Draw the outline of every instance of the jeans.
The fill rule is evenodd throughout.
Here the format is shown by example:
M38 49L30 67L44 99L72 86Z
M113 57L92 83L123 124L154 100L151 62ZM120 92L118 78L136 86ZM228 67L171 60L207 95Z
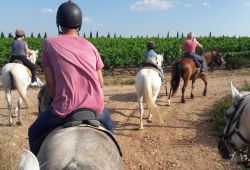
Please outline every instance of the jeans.
M23 62L23 66L24 65L30 69L32 74L31 81L32 83L36 81L36 69L35 64L34 64L30 61L28 60L26 56L20 55L12 55L9 62L11 62L9 63L13 62L13 60L17 59L22 61Z
M185 53L184 56L190 58L191 58L199 62L200 64L201 62L201 71L204 72L205 72L206 66L206 62L204 58L199 55L195 54L193 54Z
M97 116L97 118L100 122L101 123L105 126L104 127L112 133L114 133L113 130L113 126L114 128L113 122L110 115L108 108L105 107L102 114Z
M49 108L42 113L40 115L30 127L28 131L29 142L30 150L34 155L37 155L39 151L41 145L43 141L49 132L57 127L66 123L66 118L61 118L52 113L51 109ZM109 112L107 108L104 108L103 112L100 116L99 114L97 118L104 126L104 127L112 133L113 133L113 122L110 116Z

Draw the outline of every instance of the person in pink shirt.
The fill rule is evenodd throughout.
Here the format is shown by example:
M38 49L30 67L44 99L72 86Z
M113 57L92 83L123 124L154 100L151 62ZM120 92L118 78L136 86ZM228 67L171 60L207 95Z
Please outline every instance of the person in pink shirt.
M46 38L43 45L42 58L42 62L45 74L46 83L53 98L52 102L49 108L41 114L31 126L28 133L29 138L30 150L36 155L38 154L41 143L41 137L49 130L65 123L68 115L77 109L86 108L93 110L97 115L98 119L109 131L113 132L113 122L109 114L108 109L104 107L103 80L102 69L104 65L100 56L96 48L88 41L80 37L79 34L82 22L82 13L80 8L75 4L71 0L60 5L58 9L56 18L59 36Z
M195 54L196 47L198 47L202 49L203 47L196 39L194 35L195 34L191 32L187 34L187 38L182 46L182 48L184 51L184 57L191 58L195 61L196 65L201 66L200 76L201 75L206 75L205 71L206 69L206 62L204 58L202 56Z

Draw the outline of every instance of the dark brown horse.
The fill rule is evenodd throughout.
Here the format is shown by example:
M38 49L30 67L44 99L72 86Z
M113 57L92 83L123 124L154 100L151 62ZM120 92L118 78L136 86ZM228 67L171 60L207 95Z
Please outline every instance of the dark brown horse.
M172 68L172 72L170 84L171 87L168 99L168 105L170 105L170 100L171 96L174 96L179 86L181 76L182 77L184 81L182 89L182 97L181 99L182 103L185 103L184 93L187 86L189 80L192 80L191 96L192 100L194 97L193 93L194 85L196 79L200 78L204 81L205 87L203 92L203 96L207 96L207 76L205 75L199 76L200 68L196 68L195 64L193 60L189 58L179 58L173 63ZM219 66L225 64L222 53L218 51L211 51L207 52L203 52L202 57L204 57L206 61L206 65L207 65L212 62Z

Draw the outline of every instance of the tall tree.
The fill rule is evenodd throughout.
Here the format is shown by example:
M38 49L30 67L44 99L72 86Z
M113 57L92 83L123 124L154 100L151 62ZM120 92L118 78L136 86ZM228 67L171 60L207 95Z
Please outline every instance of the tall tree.
M47 38L47 33L45 31L44 38Z
M84 32L83 37L86 38L86 34Z
M179 31L177 31L177 36L175 37L179 38Z
M37 38L41 38L41 34L39 32Z
M114 38L116 38L116 33L114 33Z
M92 36L92 31L90 31L89 39L90 38L92 38L93 34Z
M209 37L212 37L212 34L210 30L209 35Z
M3 31L2 33L1 31L1 38L5 38Z
M168 39L170 36L170 34L168 30L167 37Z
M13 38L13 36L10 32L8 35L9 38Z
M31 36L31 38L34 38L34 35L32 31Z
M110 33L108 32L107 38L110 38Z
M97 30L96 34L96 38L99 38L99 34Z

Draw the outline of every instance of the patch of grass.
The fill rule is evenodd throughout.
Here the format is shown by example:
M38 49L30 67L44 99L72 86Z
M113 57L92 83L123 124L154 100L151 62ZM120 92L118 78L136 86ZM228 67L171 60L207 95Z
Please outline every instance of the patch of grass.
M214 105L214 109L209 113L209 121L213 122L214 124L215 122L216 127L216 131L217 131L221 132L223 129L225 125L227 120L225 116L224 115L224 114L229 107L230 107L232 103L232 99L231 95L227 95L227 96L221 99Z
M221 132L222 132L226 124L227 120L227 119L224 115L225 112L229 109L232 104L232 96L230 95L228 95L218 101L214 106L214 108L209 114L209 121L215 123L216 127L216 131ZM250 82L249 84L246 80L241 90L242 91L250 91Z

